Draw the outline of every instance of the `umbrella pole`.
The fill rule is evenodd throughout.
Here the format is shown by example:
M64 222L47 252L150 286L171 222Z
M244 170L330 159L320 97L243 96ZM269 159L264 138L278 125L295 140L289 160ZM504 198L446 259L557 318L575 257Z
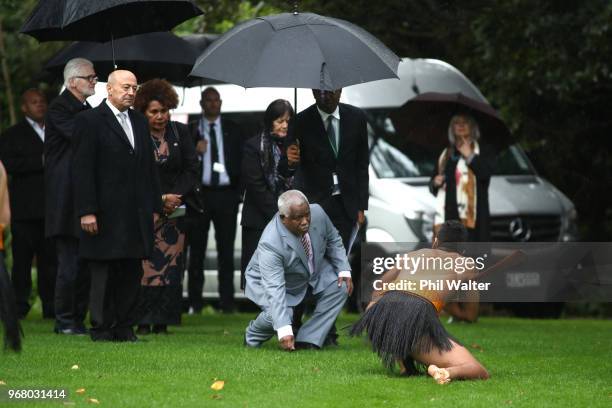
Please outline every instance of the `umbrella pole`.
M297 113L297 88L294 88L294 111L296 115Z
M111 42L112 56L113 66L114 70L117 70L117 65L115 59L114 39L114 37L112 31L111 32Z

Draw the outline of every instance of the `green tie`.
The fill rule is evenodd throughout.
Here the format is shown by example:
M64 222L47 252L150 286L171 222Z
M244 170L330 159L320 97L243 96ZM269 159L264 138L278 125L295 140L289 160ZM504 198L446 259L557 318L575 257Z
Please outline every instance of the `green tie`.
M331 146L335 156L337 157L338 155L338 149L336 143L336 138L335 131L333 125L333 116L329 115L327 120L328 124L327 129L327 133L330 143Z

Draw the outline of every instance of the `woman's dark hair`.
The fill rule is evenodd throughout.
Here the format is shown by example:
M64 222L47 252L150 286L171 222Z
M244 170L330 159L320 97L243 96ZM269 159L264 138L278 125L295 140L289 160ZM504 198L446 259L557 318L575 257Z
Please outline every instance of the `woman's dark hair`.
M438 233L437 237L440 245L451 246L449 243L459 243L467 241L468 236L467 231L465 227L460 221L456 220L448 220L443 223Z
M142 84L139 88L134 101L134 108L140 112L144 113L151 101L157 101L166 108L171 109L175 109L178 105L178 95L171 84L167 81L163 79L152 79Z
M292 117L294 112L292 107L290 103L286 100L282 99L277 99L269 104L265 112L264 117L264 131L268 134L271 130L273 121L284 115L285 113L289 113L290 118Z

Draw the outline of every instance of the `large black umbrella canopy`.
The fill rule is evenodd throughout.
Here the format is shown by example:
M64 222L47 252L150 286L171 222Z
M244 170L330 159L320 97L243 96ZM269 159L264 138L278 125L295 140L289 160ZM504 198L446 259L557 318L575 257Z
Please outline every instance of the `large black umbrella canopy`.
M180 23L203 13L192 1L186 0L40 0L20 31L33 37L42 42L46 41L67 40L103 42L118 38L149 32L166 31L170 30Z
M391 119L398 134L409 141L425 147L433 151L439 151L448 145L448 129L451 118L456 114L469 114L477 121L480 130L482 143L490 144L496 148L501 149L515 142L514 141L507 126L492 107L485 103L477 101L460 93L446 93L428 92L419 95L407 101L404 105L390 114Z
M155 32L125 37L114 42L116 50L115 59L118 68L132 71L140 83L153 78L164 78L171 82L181 82L186 80L197 57L198 53L197 49L188 42L170 32ZM114 69L112 51L109 43L82 42L76 42L60 51L47 62L45 69L61 77L65 64L72 58L81 57L93 61L96 74L104 81Z
M246 87L288 87L333 90L354 84L396 77L400 59L380 41L363 29L346 21L310 13L300 13L296 12L260 17L241 23L220 37L198 58L191 75L237 84Z

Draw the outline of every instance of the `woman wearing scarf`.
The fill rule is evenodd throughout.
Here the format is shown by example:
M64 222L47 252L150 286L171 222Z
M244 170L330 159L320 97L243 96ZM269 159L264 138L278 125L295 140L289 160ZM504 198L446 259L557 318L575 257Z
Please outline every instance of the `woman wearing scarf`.
M294 173L299 163L299 144L291 144L287 147L287 134L289 121L293 115L293 108L289 102L281 98L270 103L264 115L264 128L260 134L251 138L245 143L242 164L242 178L245 191L241 222L242 228L241 287L244 288L244 272L256 248L264 228L277 211L277 202L278 196L292 187Z
M436 233L445 221L454 220L460 221L467 228L468 242L486 242L490 240L488 191L491 175L493 170L492 155L487 148L479 143L480 133L478 125L472 116L461 113L453 116L450 121L448 131L449 146L443 150L439 157L434 175L431 179L429 184L430 190L437 200L437 209L434 221L434 232ZM456 303L452 302L447 304L446 311L458 320L476 321L478 314L478 292L469 292L465 298L468 302ZM458 316L470 316L467 318Z
M479 144L480 134L477 122L470 116L466 114L457 114L451 118L448 131L449 146L445 148L439 157L435 173L429 184L431 193L437 197L437 212L434 222L436 231L442 223L448 220L460 220L468 230L468 240L474 242L487 242L489 238L489 210L488 189L493 165L486 147Z

